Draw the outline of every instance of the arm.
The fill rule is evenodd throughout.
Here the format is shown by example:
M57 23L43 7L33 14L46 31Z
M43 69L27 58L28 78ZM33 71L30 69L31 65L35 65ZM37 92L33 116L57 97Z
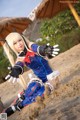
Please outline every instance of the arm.
M32 42L30 42L26 37L25 39L27 43L28 48L30 49L39 55L43 57L48 56L46 57L51 58L57 55L59 50L59 48L57 48L58 46L59 45L51 46L49 44L40 46Z
M13 84L14 82L19 80L19 75L23 73L23 71L24 63L23 63L19 61L14 65L15 66L11 68L11 72L4 78L7 80L9 79L9 81L13 81Z
M40 46L36 44L33 44L32 43L31 48L34 52L39 53L37 54L43 57L48 56L46 57L51 58L57 55L59 51L58 45L50 46L49 44Z

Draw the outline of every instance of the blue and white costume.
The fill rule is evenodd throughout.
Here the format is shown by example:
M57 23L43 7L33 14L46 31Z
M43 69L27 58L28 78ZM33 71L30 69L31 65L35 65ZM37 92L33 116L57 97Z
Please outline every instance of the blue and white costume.
M26 106L34 102L36 102L37 95L38 96L43 97L44 95L45 88L41 81L40 81L36 79L37 80L32 80L28 85L25 91L20 94L19 95L19 96L14 103L13 105L12 103L12 105L3 111L8 114L6 115L9 116L13 114L16 110L20 110L19 111Z
M24 63L21 62L17 62L16 65L18 65L22 67L23 68L25 62L25 64L26 66L33 70L34 74L39 78L41 79L44 84L48 79L47 80L47 75L51 74L53 71L49 65L47 60L40 56L36 54L37 50L37 47L39 47L35 44L33 44L32 47L32 51L30 52L31 51L27 51L25 57L24 62Z
M35 81L32 81L27 88L24 93L25 97L25 98L21 103L21 104L23 107L36 101L36 97L39 96L43 96L43 94L45 90L45 88L43 84L42 86L39 82Z

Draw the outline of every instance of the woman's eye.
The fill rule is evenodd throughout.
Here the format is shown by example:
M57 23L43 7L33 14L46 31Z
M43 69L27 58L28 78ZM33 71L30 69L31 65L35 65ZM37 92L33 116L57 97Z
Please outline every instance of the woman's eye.
M22 39L18 40L19 42L23 40L20 40Z
M13 45L14 45L18 43L14 42Z

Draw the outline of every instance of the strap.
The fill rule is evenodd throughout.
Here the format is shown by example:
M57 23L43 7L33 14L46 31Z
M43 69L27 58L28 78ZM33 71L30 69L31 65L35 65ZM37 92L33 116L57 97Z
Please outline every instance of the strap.
M35 82L39 82L37 83L41 84L42 87L44 85L40 79L38 78L32 78L28 84L28 87L30 83Z

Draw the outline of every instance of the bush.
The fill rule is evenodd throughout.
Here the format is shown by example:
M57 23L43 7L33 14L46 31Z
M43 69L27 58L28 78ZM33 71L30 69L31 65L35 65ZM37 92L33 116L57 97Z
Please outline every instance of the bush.
M1 83L5 81L4 77L5 79L6 74L8 74L7 66L8 67L9 66L9 62L1 46L0 51L0 83Z

